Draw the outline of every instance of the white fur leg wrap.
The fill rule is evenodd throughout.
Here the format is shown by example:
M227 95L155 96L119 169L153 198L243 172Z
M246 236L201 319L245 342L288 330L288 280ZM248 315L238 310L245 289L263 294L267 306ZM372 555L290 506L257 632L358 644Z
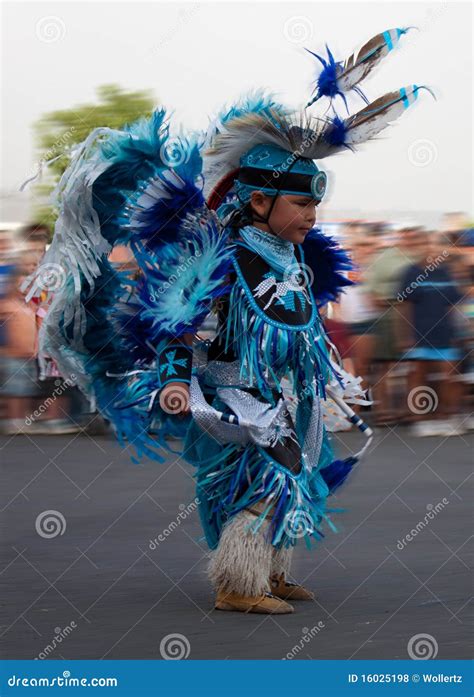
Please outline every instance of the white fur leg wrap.
M248 527L256 522L255 515L246 511L242 511L231 518L224 527L217 548L213 554L208 569L209 577L217 591L228 592L233 592L246 596L257 596L269 591L269 580L271 568L273 547L265 536L268 524L264 523L256 533Z

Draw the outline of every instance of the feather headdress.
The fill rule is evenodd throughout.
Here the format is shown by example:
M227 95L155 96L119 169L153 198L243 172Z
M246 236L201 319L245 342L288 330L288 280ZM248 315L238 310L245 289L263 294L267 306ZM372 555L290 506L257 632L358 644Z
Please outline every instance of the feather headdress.
M297 157L319 160L356 146L373 138L401 115L417 98L424 86L410 85L390 92L370 103L358 86L393 49L410 27L387 30L373 37L344 61L337 61L327 47L327 60L310 51L324 67L317 78L314 95L307 107L325 95L331 99L340 94L347 106L346 95L352 89L363 97L367 106L355 114L342 118L335 113L333 117L304 114L289 109L261 91L252 93L234 106L221 112L212 123L203 140L203 147L205 187L204 191L207 201L223 200L232 189L233 180L238 177L240 158L255 145L276 145Z
M232 173L238 171L240 159L249 149L258 144L275 145L298 157L318 160L328 157L346 149L353 149L358 145L373 138L401 115L417 99L419 91L426 88L422 86L411 85L388 93L373 102L355 114L344 119L337 116L331 117L314 117L304 113L287 114L271 108L261 113L250 112L229 120L222 131L216 134L205 154L208 170L212 175L212 181L208 183L208 192L211 183L216 186Z

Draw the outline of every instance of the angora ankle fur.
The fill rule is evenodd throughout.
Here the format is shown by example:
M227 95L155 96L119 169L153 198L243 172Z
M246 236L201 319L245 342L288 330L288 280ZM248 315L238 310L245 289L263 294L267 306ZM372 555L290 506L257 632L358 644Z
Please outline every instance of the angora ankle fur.
M257 596L270 591L269 580L272 564L272 553L274 548L265 536L269 524L265 521L256 534L248 527L256 522L255 515L246 511L242 511L234 516L227 522L222 531L218 546L212 556L208 569L208 574L217 592L233 592L246 596Z

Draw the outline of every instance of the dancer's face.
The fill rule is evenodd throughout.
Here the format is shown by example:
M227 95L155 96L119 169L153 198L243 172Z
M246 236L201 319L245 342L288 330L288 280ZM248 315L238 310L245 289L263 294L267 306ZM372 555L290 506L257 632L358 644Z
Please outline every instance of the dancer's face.
M310 230L314 226L316 219L316 206L320 203L309 195L278 195L273 207L267 224L255 220L254 225L258 228L271 233L295 244L301 244ZM261 217L266 218L273 202L273 198L255 190L252 194L251 202L253 210Z

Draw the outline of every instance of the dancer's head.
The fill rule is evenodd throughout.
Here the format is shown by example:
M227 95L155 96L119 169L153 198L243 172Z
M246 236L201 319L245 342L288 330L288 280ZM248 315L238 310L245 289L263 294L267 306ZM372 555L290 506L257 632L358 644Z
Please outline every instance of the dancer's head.
M326 188L326 174L318 169L313 160L299 156L297 152L290 152L274 145L257 145L252 148L241 158L239 172L235 185L237 195L242 205L247 206L253 225L296 244L301 243L310 229L314 226L316 218L316 207L323 198Z

